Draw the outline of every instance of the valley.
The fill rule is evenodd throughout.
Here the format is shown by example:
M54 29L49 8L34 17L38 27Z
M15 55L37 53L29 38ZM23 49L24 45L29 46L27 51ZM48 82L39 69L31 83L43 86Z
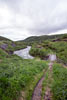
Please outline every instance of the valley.
M62 34L64 35L45 36L34 37L30 37L22 41L15 41L15 42L6 38L0 37L0 100L67 100L67 34Z

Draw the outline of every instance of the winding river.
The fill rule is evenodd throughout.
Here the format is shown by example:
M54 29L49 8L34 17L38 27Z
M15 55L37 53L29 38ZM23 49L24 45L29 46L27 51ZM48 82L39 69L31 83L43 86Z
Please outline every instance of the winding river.
M24 59L33 59L34 57L29 54L29 52L31 48L31 46L27 46L27 48L15 51L14 50L14 54L15 54L23 58ZM48 60L53 61L57 60L56 59L56 55L54 54L50 54Z
M29 54L29 52L31 48L31 46L27 46L27 48L15 51L14 50L14 54L15 54L23 58L24 59L33 59L34 57Z

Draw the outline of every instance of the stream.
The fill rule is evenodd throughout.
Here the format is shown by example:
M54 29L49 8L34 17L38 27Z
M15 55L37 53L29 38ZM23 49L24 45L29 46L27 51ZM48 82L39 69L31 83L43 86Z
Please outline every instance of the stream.
M23 58L24 59L33 59L34 57L29 54L29 52L31 48L31 46L27 46L27 48L15 51L14 50L14 54L15 54ZM51 61L55 61L56 59L56 55L54 54L50 54L48 59Z
M29 54L29 52L31 48L31 46L27 46L27 48L15 51L14 50L14 54L15 54L23 58L24 59L33 59L34 57Z

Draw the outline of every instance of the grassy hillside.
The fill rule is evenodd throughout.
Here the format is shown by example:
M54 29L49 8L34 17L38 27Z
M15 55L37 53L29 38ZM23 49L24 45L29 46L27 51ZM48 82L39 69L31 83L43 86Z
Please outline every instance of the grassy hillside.
M67 34L64 34L60 35L53 35L49 36L49 35L37 36L33 36L28 38L22 41L26 42L30 42L28 43L33 42L31 43L36 42L41 42L45 40L48 40L61 38L65 36L67 36Z
M0 36L0 41L12 41L7 38Z
M27 98L26 100L31 100L29 99L28 98L31 98L32 92L35 85L39 79L43 74L42 71L45 70L45 72L48 67L47 63L43 61L29 60L24 60L21 58L15 55L11 56L10 55L7 59L5 52L3 57L2 55L2 60L0 57L0 100L16 100L20 95L21 89L23 92L24 90L27 95L23 98ZM38 78L35 78L36 77Z
M52 88L53 96L53 100L66 100L67 98L67 78L66 80L67 74L67 69L63 68L64 67L58 64L54 64L53 67L53 79Z
M23 93L22 97L23 95L24 100L31 100L32 93L39 79L43 76L45 70L46 72L48 68L48 62L44 60L45 59L47 59L49 54L54 53L56 53L58 59L58 63L59 62L66 64L67 64L67 34L64 35L53 36L43 37L44 36L39 37L35 37L35 39L33 39L33 37L28 38L29 40L29 41L27 40L14 42L8 39L1 37L0 42L0 100L15 100L19 99L22 91ZM67 96L66 91L66 79L65 81L67 71L63 68L62 68L57 64L55 64L53 70L53 81L52 86L53 96L54 100L66 100ZM26 60L23 59L17 56L12 54L14 50L16 50L24 48L28 45L30 45L31 42L32 47L30 53L32 55L39 58L43 59L43 60L35 59L31 60L30 59ZM58 75L59 77L57 77ZM57 79L59 78L59 80ZM61 87L61 91L60 89ZM33 41L35 42L32 42ZM40 42L37 42L38 41Z
M25 43L21 42L17 41L19 42L15 42L3 37L0 37L0 49L1 49L7 53L12 54L13 52L13 51L25 48L27 45Z
M25 98L25 100L31 100L32 93L34 88L38 81L42 76L44 72L43 71L43 70L46 71L48 67L47 63L43 61L36 61L35 59L31 60L25 60L15 55L9 55L9 52L12 50L16 50L22 48L24 48L24 45L26 46L27 45L20 43L21 42L17 42L19 43L15 42L15 46L12 46L12 42L14 45L14 42L12 41L2 39L0 42L0 47L1 45L0 50L0 100L15 100L19 99L20 95L21 95L21 91L24 91L25 95L23 98ZM4 48L2 47L5 46ZM8 49L8 53L7 51Z
M48 56L49 54L54 52L55 54L56 52L57 57L59 62L61 62L65 64L67 64L67 34L63 35L59 35L62 37L60 39L60 37L55 39L47 40L42 41L44 42L38 43L34 43L32 46L31 51L30 49L30 54L36 57L40 57L42 59L48 58Z

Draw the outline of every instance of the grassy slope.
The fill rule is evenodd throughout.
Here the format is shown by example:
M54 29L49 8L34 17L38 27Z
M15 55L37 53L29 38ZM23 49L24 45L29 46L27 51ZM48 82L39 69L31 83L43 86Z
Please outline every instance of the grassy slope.
M29 60L24 60L19 57L15 55L10 56L6 51L8 49L9 52L11 49L11 48L7 48L4 50L0 48L0 99L3 100L12 100L18 98L20 96L20 92L21 90L25 92L26 95L23 97L28 99L26 100L30 100L32 95L33 89L35 86L40 77L44 74L43 73L42 71L47 69L48 68L47 63L43 61ZM2 45L6 43L7 44L9 44L7 45L12 47L12 49L14 48L10 45L12 44L12 41L7 40L7 41L3 39L3 40L0 41L0 45ZM20 44L20 48L19 46L17 49L21 48L21 47L20 43L21 44L19 41L17 44L16 42L16 46L18 43L18 47ZM23 49L23 44L22 47Z
M0 41L12 41L7 38L0 36Z
M28 60L24 60L17 56L12 56L8 58L4 58L0 63L0 99L3 100L13 100L15 98L19 96L19 94L20 90L24 90L27 86L31 85L34 80L35 80L34 76L36 76L43 71L44 68L46 71L47 67L47 64L43 61ZM34 83L33 85L35 85Z
M67 34L63 35L62 35L61 39L60 37L58 41L57 38L54 42L52 38L52 40L47 40L40 43L33 44L31 50L30 49L30 54L34 56L39 57L42 59L48 58L47 57L48 55L53 52L56 53L57 57L59 62L61 62L65 64L67 64Z
M15 42L3 37L0 37L0 49L1 49L6 52L10 54L14 51L20 49L26 48L27 45L25 43L21 42L17 41L19 42ZM6 45L6 46L5 47L5 45Z
M61 41L57 42L52 43L54 42L52 42L49 48L53 51L56 52L57 57L59 62L61 62L65 64L67 64L67 42L65 41Z
M63 68L63 66L59 64L54 64L53 69L53 79L52 88L53 96L53 100L67 100L67 69Z
M33 36L28 38L22 41L30 43L31 42L40 42L46 40L57 39L63 37L61 36L66 36L63 34L61 35L55 35L47 36L49 35L37 36Z
M17 97L19 96L21 90L25 91L26 95L24 97L28 98L26 99L29 100L31 99L32 92L34 87L38 80L42 75L43 74L42 72L44 68L46 70L48 66L47 66L46 62L42 61L30 60L24 60L19 57L15 55L11 56L7 54L9 53L5 52L8 51L12 50L12 51L26 47L27 44L23 43L22 41L16 42L15 43L16 46L14 48L12 45L13 42L9 40L4 40L3 37L0 41L0 45L5 44L5 43L8 44L8 48L5 49L7 50L4 50L0 48L0 99L3 100L12 100ZM56 52L58 56L59 53L61 53L60 50L61 52L63 48L64 50L63 52L66 50L67 50L66 41L65 42L63 41L52 42L52 39L50 43L50 41L45 41L47 42L43 41L42 43L39 43L38 46L36 42L34 45L35 49L38 48L39 52L39 54L37 55L38 51L36 50L37 51L33 53L37 53L35 54L40 57L43 57L43 53L45 57L45 54L47 54L50 52ZM59 52L58 52L57 53L56 48L59 48ZM65 57L66 53L66 51L64 55L64 52L63 55L65 59L66 55ZM64 43L66 44L62 46L63 45L59 45ZM48 50L48 52L46 53L46 50ZM32 89L29 87L30 85L32 88ZM41 46L42 47L44 48L42 50ZM61 59L59 55L58 57ZM41 47L39 47L40 45ZM62 60L64 61L66 60ZM32 87L31 85L32 83ZM38 78L35 78L36 77Z
M46 91L46 87L49 87L51 89L52 95L53 97L52 97L52 100L67 100L67 69L65 68L61 65L57 63L56 63L53 65L53 70L52 70L52 73L49 73L49 70L47 72L45 76L45 78L42 85L42 100L45 100L43 99ZM52 75L51 74L52 74ZM52 77L51 77L52 76Z

